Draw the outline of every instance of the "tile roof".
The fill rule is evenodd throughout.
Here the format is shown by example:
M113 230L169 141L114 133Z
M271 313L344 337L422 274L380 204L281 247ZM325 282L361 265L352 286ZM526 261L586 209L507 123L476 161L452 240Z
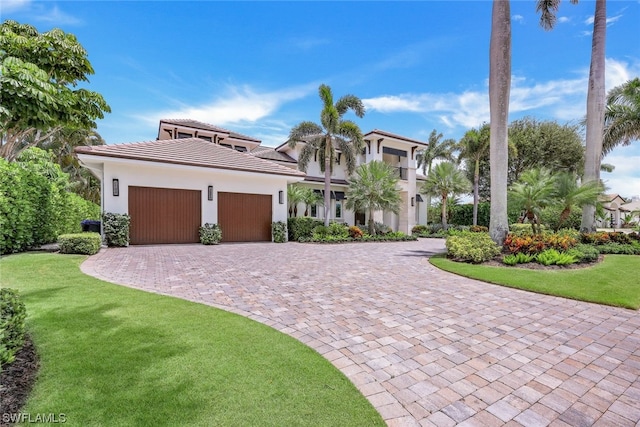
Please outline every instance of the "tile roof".
M159 123L175 124L173 125L184 126L197 129L223 133L229 134L232 137L260 143L261 140L245 135L241 134L216 126L206 123L195 120L189 119L161 119Z
M285 162L290 163L297 163L297 161L287 154L276 151L273 147L261 147L259 146L252 150L251 154L257 157L269 160Z
M373 129L375 130L371 131L364 135L365 138L373 134L376 134L389 137L390 138L398 139L404 141L417 144L420 145L424 145L424 146L428 145L427 143L395 134L381 130L377 129Z
M244 171L248 172L301 177L306 176L303 172L265 160L197 138L185 138L112 145L75 147L75 153L98 156L193 166L220 169Z

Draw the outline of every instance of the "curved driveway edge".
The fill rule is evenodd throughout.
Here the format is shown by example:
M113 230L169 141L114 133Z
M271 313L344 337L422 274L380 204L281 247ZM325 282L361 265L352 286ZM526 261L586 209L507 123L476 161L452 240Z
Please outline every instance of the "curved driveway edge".
M561 426L635 426L640 420L640 316L638 312L531 293L488 284L443 272L430 265L427 257L444 249L443 240L421 239L416 242L327 245L257 243L213 246L187 245L139 246L106 249L81 264L85 273L110 282L203 303L243 315L273 327L314 348L348 376L391 426L486 426L490 425Z

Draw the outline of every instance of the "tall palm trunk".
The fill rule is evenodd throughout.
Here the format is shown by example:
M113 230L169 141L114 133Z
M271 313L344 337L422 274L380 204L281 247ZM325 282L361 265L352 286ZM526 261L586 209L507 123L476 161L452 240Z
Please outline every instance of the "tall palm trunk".
M490 45L490 66L489 87L490 109L490 152L491 206L489 231L492 239L498 244L502 244L508 232L507 201L508 136L508 120L511 74L511 37L510 4L509 0L493 0L492 23Z
M443 229L447 230L447 194L442 194L442 204L441 208L442 222Z
M479 159L475 159L474 179L474 183L473 206L473 226L477 226L478 211L479 197Z
M327 226L329 225L330 217L330 209L331 205L330 200L331 173L331 141L330 136L327 135L327 139L325 143L325 154L324 165L325 169L324 186L324 213L325 211L324 225Z
M599 181L600 177L600 167L603 142L605 101L605 47L606 25L606 0L597 0L595 8L590 70L587 102L584 182ZM584 205L582 212L581 232L595 232L595 204Z

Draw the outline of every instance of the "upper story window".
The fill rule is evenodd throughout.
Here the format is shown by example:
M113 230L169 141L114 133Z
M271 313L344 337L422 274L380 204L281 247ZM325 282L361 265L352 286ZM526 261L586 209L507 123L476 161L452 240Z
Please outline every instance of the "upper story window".
M212 137L199 135L198 138L204 140L209 141L207 142L212 142Z
M231 144L221 143L219 144L222 146L228 148L233 149L233 146Z
M193 136L193 134L184 132L179 132L177 133L177 137L178 139L185 138L192 138Z
M247 150L247 148L243 146L236 146L238 145L234 146L235 150L241 152L246 152Z

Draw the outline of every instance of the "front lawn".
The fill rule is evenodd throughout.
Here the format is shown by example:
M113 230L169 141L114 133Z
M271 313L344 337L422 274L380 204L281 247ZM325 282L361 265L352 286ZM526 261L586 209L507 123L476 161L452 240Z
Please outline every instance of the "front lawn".
M491 283L535 292L578 300L633 309L637 310L640 306L640 282L638 273L640 269L640 256L618 255L606 255L604 261L598 264L582 269L543 271L533 270L511 267L498 267L455 262L442 256L430 258L430 262L435 266L444 270L467 277Z
M18 289L28 309L27 325L40 355L41 366L37 383L23 412L34 414L65 414L67 426L162 426L166 425L211 426L297 425L358 426L385 425L379 415L347 378L317 353L294 339L271 328L243 317L203 305L106 283L82 274L78 269L85 256L43 254L21 254L0 259L0 279L2 286Z

